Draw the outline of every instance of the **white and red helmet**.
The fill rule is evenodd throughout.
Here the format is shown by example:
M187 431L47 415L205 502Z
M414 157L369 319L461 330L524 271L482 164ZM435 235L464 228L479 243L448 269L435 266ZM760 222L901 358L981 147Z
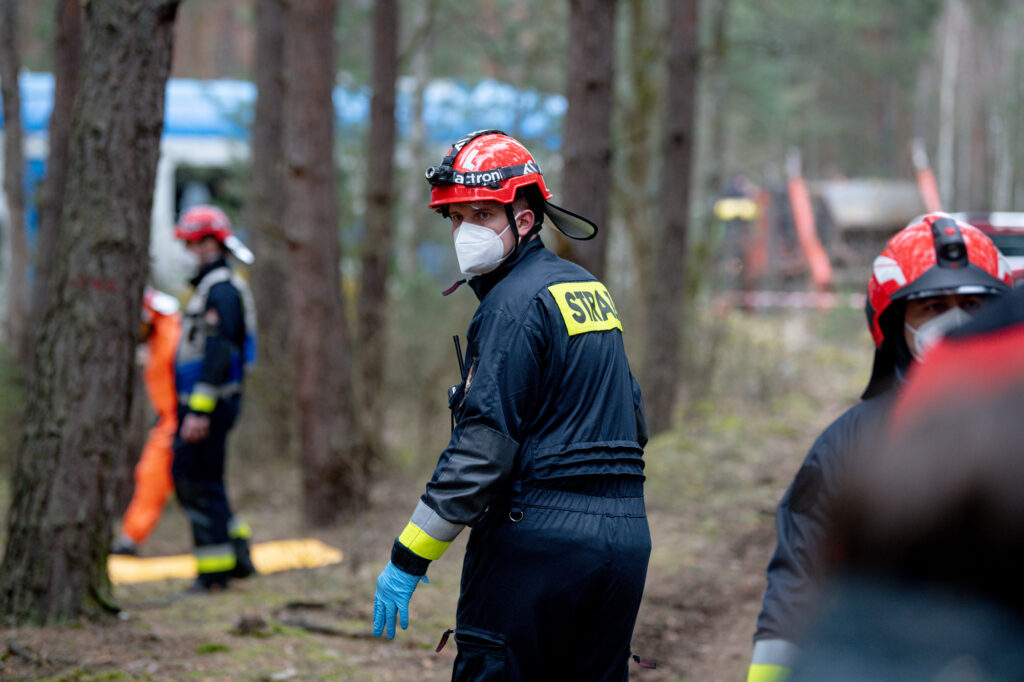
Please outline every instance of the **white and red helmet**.
M881 347L891 326L887 321L898 307L893 305L913 299L952 294L976 294L989 295L1006 293L1012 286L1011 267L989 237L973 226L957 221L944 213L936 212L925 215L893 236L873 263L871 277L868 283L866 314L868 325L876 347Z
M175 238L188 242L196 242L208 237L213 237L222 244L240 261L246 264L251 264L254 260L253 254L234 234L230 221L225 213L217 207L208 205L199 205L188 209L181 216L174 230Z

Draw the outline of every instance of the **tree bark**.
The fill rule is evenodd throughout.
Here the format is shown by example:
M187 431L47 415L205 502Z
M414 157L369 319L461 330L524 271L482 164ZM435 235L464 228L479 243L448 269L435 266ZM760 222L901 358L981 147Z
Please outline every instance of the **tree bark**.
M608 198L611 187L612 160L611 137L611 117L613 103L615 0L570 0L569 34L573 37L570 41L566 92L568 101L563 148L564 167L562 200L567 209L586 215L598 225L599 231L594 240L572 244L569 256L600 279L604 273L608 235Z
M334 141L334 109L332 103L335 49L333 37L335 0L305 0L287 4L285 23L286 95L284 99L284 148L287 166L285 223L291 237L289 291L298 434L304 492L304 518L311 526L325 526L341 520L347 512L365 509L368 489L369 451L362 439L351 390L353 370L339 281L340 249L333 155Z
M708 116L709 135L710 139L707 180L705 196L709 204L713 204L723 187L726 179L725 165L727 156L726 131L728 108L729 86L726 70L726 61L728 50L728 36L727 29L730 0L720 0L711 4L710 11L711 35L710 64L706 64L705 77L711 77L711 83L707 91L710 96L702 105L705 111L711 110Z
M18 0L3 0L0 4L0 89L3 101L4 163L3 190L6 196L9 216L8 239L3 240L7 253L5 273L7 296L6 338L14 360L21 366L28 358L28 301L27 268L28 255L25 222L25 202L22 171L24 163L20 92L18 78L20 67L18 44Z
M960 37L965 11L959 0L952 0L948 5L945 17L945 29L943 33L943 47L940 82L939 127L937 162L937 174L940 187L940 197L945 205L955 205L957 180L954 163L955 150L957 81L960 57Z
M681 377L681 348L687 268L687 243L699 56L698 43L698 0L671 0L669 16L669 43L663 157L660 198L661 234L654 252L654 276L649 296L644 373L644 388L649 428L652 434L667 430L670 426Z
M133 454L123 445L131 408L135 344L143 287L148 267L151 207L163 120L165 87L171 59L173 24L179 0L106 0L84 4L84 51L81 93L74 108L67 188L52 283L35 348L33 380L29 388L24 433L13 481L7 543L0 578L0 617L15 624L60 622L79 615L100 613L108 600L107 549L116 512L116 474Z
M257 94L252 132L251 181L247 218L256 259L251 269L251 281L258 311L259 331L259 360L248 377L247 406L249 427L238 436L253 441L246 451L265 450L280 455L291 451L294 422L291 359L288 347L289 307L281 304L280 293L286 291L288 274L288 233L284 219L285 199L283 190L285 178L282 139L283 130L284 72L284 0L256 0L256 56L255 79Z
M193 0L183 4L179 18L175 41L177 46L172 65L172 77L209 79L216 78L240 78L248 74L252 49L252 32L244 17L252 3L248 2L217 0Z
M628 60L626 79L627 84L621 107L622 152L619 158L623 168L616 183L619 208L626 217L623 224L628 233L635 263L649 264L653 257L651 253L654 231L651 224L652 200L655 195L650 178L654 172L656 113L659 109L661 82L656 78L657 68L663 57L660 47L664 41L657 39L665 33L658 26L657 16L652 17L650 2L646 0L628 0L629 30L625 55ZM652 274L649 267L636 267L634 291L641 294L633 297L637 300L634 319L639 321L646 320L646 293L649 289Z
M426 127L423 119L425 92L430 79L432 51L436 32L435 21L439 14L436 0L428 0L415 5L413 38L405 46L406 54L400 56L400 61L410 68L413 81L411 128L406 137L411 163L404 176L405 180L400 183L402 190L402 203L410 208L423 204L425 194L422 170L429 165L426 141ZM397 271L403 275L414 272L418 264L416 248L419 241L417 229L422 223L422 211L407 210L400 212L397 228Z
M56 255L56 245L66 185L72 110L78 87L81 52L82 13L80 0L59 0L56 4L54 59L54 100L49 125L47 166L39 203L39 223L36 241L36 272L32 296L32 326L37 330L44 307Z
M366 168L366 233L363 243L361 286L359 301L359 352L362 386L360 402L366 415L367 436L376 457L381 455L386 391L382 390L388 337L387 331L388 287L393 236L393 160L395 141L395 111L398 62L399 13L397 0L375 0L373 17L373 53L372 94Z

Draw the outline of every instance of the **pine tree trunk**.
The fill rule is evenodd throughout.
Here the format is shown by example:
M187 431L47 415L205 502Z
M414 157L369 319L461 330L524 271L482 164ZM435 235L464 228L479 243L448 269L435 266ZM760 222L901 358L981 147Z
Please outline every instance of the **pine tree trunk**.
M672 0L670 4L669 29L668 78L660 200L661 234L656 243L653 280L649 299L643 386L650 432L654 434L669 429L681 379L681 348L687 267L687 243L698 68L698 0Z
M365 412L368 440L378 458L383 447L382 440L386 391L382 390L388 337L387 330L388 286L393 238L393 161L395 141L395 86L398 73L398 59L399 13L397 0L376 0L374 4L373 27L373 75L369 138L366 159L366 234L363 241L362 280L359 301L359 352L361 379L360 401Z
M29 386L24 435L13 480L8 539L0 579L0 617L12 623L52 623L100 611L109 589L106 560L116 502L117 472L132 454L124 445L131 407L135 344L143 287L148 267L149 225L177 0L96 0L85 5L82 83L73 118L68 180L52 283L53 297L48 297L36 347L33 383Z
M571 244L570 257L599 278L603 277L606 257L608 234L608 199L611 187L611 116L613 107L614 35L616 0L571 0L569 25L570 41L566 92L568 101L563 148L564 168L562 197L556 197L556 203L593 220L599 227L598 234L590 241Z
M652 242L655 235L652 222L652 200L656 195L649 180L654 172L656 116L661 95L661 82L654 76L658 71L657 65L663 58L658 46L662 42L655 38L663 32L657 28L660 23L647 0L630 0L628 5L629 27L625 53L628 63L626 77L626 96L622 98L621 133L623 137L620 157L623 169L617 181L618 202L624 216L623 227L627 230L635 263L646 264L652 262ZM651 285L652 274L650 267L635 267L634 304L633 319L640 321L646 320L646 293Z
M960 39L965 10L959 0L950 0L945 15L945 29L943 33L943 49L941 66L937 165L936 171L940 188L940 197L945 205L956 205L957 196L956 189L957 177L954 163L957 114L956 110L958 77L960 56Z
M246 409L247 427L236 436L243 451L268 453L278 459L292 451L292 437L295 431L291 372L292 368L288 345L289 307L281 303L281 293L287 288L289 236L284 220L285 198L282 190L285 178L282 140L283 128L284 70L284 0L256 0L256 59L255 76L257 96L252 134L252 170L249 202L246 208L256 260L251 269L251 280L258 313L259 337L259 360L247 376Z
M422 170L431 164L427 155L426 128L423 118L425 91L431 76L431 55L434 44L435 20L438 14L435 0L416 4L412 22L414 28L410 31L417 38L407 46L408 52L399 60L408 63L414 83L411 110L411 129L405 137L412 163L403 175L401 203L407 207L418 207L423 205L426 193ZM406 210L399 213L397 228L397 271L403 276L414 271L418 262L416 251L420 236L417 229L422 223L422 211Z
M293 353L298 435L304 493L304 517L311 526L323 526L338 522L348 512L365 509L368 487L368 452L362 438L351 393L352 365L339 279L340 250L334 164L334 112L332 101L335 49L333 36L335 0L306 0L288 4L285 21L285 48L284 149L287 165L285 222L291 235L289 293L291 308L291 345Z
M81 53L82 11L80 0L60 0L55 4L54 99L49 125L47 167L40 198L36 256L36 272L31 304L33 328L37 328L43 311L56 255L55 248L66 186L72 110L78 87Z
M9 221L8 239L2 240L8 252L6 277L7 301L6 337L13 359L20 365L28 360L28 324L27 243L25 229L25 199L23 189L23 168L24 164L20 90L18 80L20 61L17 40L18 8L16 0L0 0L0 86L3 102L4 161L3 190L7 200Z

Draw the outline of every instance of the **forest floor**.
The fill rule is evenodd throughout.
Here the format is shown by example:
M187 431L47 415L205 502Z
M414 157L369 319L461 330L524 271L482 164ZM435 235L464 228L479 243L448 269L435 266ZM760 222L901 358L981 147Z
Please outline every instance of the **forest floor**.
M816 435L858 396L870 366L870 345L859 311L775 315L707 314L703 337L692 345L687 407L676 428L648 445L646 498L654 548L633 644L634 652L659 666L647 671L631 663L631 679L650 682L744 680L767 562L774 545L774 508ZM430 570L431 582L418 588L412 600L410 626L393 641L371 637L371 607L376 577L388 558L392 541L408 519L436 454L378 476L366 515L327 531L303 531L297 502L298 472L286 463L244 466L235 452L229 479L235 507L253 526L256 541L312 536L344 551L344 561L333 566L256 576L217 594L183 597L185 579L115 587L114 596L124 612L105 623L80 622L61 627L4 629L0 647L0 680L392 680L425 682L449 680L455 642L434 653L442 631L453 626L465 532ZM184 553L190 550L186 518L172 503L142 556Z

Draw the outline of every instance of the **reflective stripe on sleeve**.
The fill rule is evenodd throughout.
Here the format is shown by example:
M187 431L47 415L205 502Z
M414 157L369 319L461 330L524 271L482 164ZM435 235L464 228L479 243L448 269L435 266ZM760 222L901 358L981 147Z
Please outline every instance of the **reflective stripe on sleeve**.
M211 396L214 401L232 396L241 392L242 382L235 381L220 385L219 387L204 383L196 384L193 390L206 396ZM184 391L178 393L178 397L179 403L188 405L193 395L194 394Z
M209 413L213 411L216 406L217 400L217 388L204 383L198 383L195 386L188 400L188 405L189 409L196 412Z
M430 560L435 560L441 557L444 552L462 529L463 525L450 523L442 518L420 500L410 520L398 539L399 543L418 556Z
M794 644L788 641L780 639L768 639L755 641L751 665L748 672L747 682L779 682L788 678L791 673L791 668L799 653L799 648Z
M782 682L788 678L792 672L790 668L783 666L767 664L751 664L748 671L747 682Z
M451 543L440 541L431 537L410 521L402 532L398 539L399 543L418 556L432 561L440 558Z
M448 522L434 511L420 499L409 521L432 537L444 542L450 542L454 540L464 527L464 525Z

